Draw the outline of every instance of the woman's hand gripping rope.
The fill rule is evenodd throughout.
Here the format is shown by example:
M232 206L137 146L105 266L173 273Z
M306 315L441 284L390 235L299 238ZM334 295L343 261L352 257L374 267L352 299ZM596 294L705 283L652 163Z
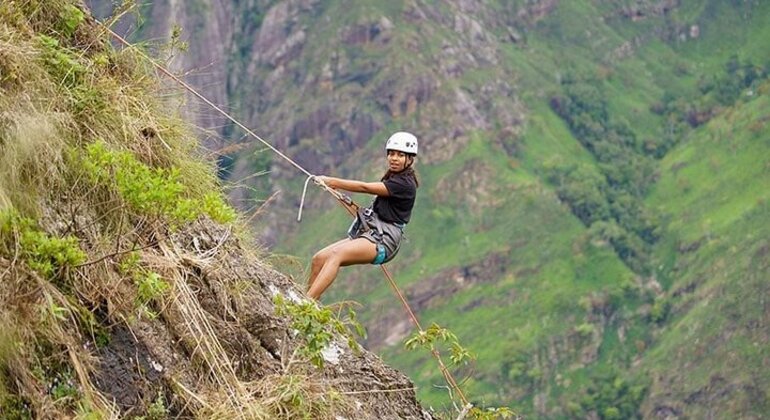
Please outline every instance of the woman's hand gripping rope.
M325 182L323 176L309 175L305 181L299 207L297 221L300 222L308 185L311 180L317 185L331 194L346 208L351 215L355 215L359 206L354 202L350 196L346 195L335 189L328 186Z

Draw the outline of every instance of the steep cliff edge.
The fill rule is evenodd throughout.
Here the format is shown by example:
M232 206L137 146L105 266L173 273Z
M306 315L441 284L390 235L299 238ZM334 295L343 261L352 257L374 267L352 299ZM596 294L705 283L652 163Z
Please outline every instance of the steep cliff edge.
M368 352L354 350L345 334L330 329L350 319L317 320L314 314L327 310L307 302L292 281L264 263L266 256L239 238L247 236L232 209L223 202L212 165L203 158L192 130L179 116L178 91L156 81L147 62L132 49L115 50L106 35L76 0L4 2L0 6L0 279L0 416L4 418L264 418L432 418L416 401L413 383ZM308 321L330 334L325 342L304 333L286 313L286 308L303 307ZM314 354L306 352L310 343L320 346Z

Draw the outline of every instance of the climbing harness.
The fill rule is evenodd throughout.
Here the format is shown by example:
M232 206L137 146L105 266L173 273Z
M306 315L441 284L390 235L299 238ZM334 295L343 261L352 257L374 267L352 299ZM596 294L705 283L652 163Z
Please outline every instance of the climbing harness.
M102 23L97 21L97 24L126 47L135 49L139 54L157 69L180 85L189 92L236 125L307 176L297 220L301 219L301 211L308 182L313 179L316 184L329 193L352 215L356 216L356 211L361 208L348 197L336 190L329 187L315 176L294 161L205 97L185 82L173 74L146 54ZM451 373L443 362L438 350L431 344L431 352L439 365L440 370L447 384L455 391L462 401L465 407L472 406L459 386ZM400 300L411 320L422 336L426 333L392 276L384 265L379 265L394 292ZM409 133L400 132L393 135L389 141L393 140L398 147L416 153L417 149L416 138Z
M373 209L374 201L370 207L358 208L355 213L355 217L350 226L347 232L349 238L354 239L361 237L365 238L375 243L377 252L375 259L372 262L373 265L380 265L388 262L394 258L399 251L402 242L404 238L404 224L396 223L387 223L381 220L377 213Z

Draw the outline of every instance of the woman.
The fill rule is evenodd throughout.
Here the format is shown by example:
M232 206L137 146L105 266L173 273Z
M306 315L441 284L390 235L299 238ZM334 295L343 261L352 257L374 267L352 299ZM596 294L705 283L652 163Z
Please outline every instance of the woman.
M334 243L317 252L312 258L311 271L308 283L308 296L317 300L335 279L340 266L346 266L356 264L382 264L391 260L398 251L402 237L403 227L409 222L416 195L418 184L417 176L413 167L418 150L417 138L412 134L405 132L398 132L389 137L386 144L388 170L379 182L366 182L323 176L317 177L329 187L351 192L368 193L376 196L371 207L359 210L357 217L349 229L347 238Z

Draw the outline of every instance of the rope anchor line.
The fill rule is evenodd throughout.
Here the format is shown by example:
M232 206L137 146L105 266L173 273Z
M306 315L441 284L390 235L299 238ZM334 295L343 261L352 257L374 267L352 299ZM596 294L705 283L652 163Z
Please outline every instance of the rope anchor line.
M305 183L298 216L298 222L301 218L302 207L308 183L311 179L324 190L331 194L350 214L355 215L355 210L360 207L348 197L329 187L304 168L229 114L216 105L188 84L172 73L141 50L113 31L101 22L96 22L123 45L136 51L156 68L213 109L257 140L308 177ZM438 362L441 372L449 386L455 391L462 401L465 407L472 406L457 383L453 376L444 363L438 350L433 347L431 353ZM379 265L394 292L400 300L411 320L421 334L425 332L400 289L385 266Z

